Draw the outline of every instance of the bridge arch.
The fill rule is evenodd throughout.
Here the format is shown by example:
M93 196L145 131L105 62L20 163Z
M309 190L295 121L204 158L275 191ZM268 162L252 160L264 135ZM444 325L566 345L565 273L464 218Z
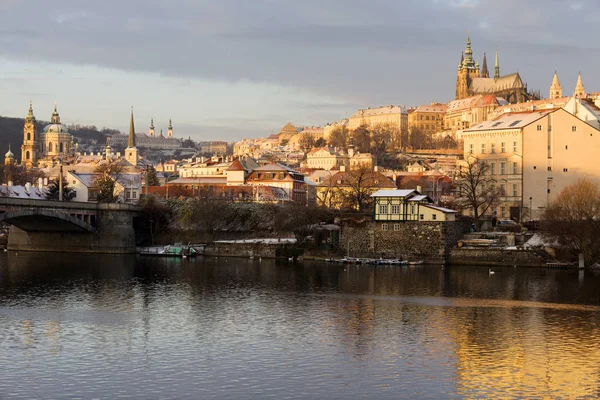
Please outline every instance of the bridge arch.
M71 215L58 211L43 209L38 209L24 208L22 209L11 210L0 214L0 222L5 222L25 231L56 232L95 232L93 226Z

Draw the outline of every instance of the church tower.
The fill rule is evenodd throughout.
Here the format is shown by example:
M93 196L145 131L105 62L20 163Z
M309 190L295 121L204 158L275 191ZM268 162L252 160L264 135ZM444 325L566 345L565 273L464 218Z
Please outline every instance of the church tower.
M151 137L155 137L155 128L153 122L153 118L151 118L151 123L149 129L149 136Z
M484 78L489 78L489 71L487 65L486 53L484 52L482 67L481 72L481 77Z
M169 119L169 122L167 136L168 138L172 138L173 136L173 129L171 119Z
M582 82L581 75L579 72L577 82L574 92L574 97L582 98L585 97L585 90Z
M36 166L38 158L38 134L36 124L36 120L34 116L31 101L29 110L24 122L24 132L23 145L21 146L22 154L21 163L26 168L30 168Z
M128 146L125 150L125 157L128 162L133 166L137 166L139 159L139 153L136 147L136 140L134 124L133 109L133 105L131 109L130 122L129 135L128 142Z
M460 64L458 68L456 86L456 99L468 98L471 94L469 90L472 80L480 76L479 66L473 58L473 55L471 47L470 32L466 42L466 48Z
M550 87L550 92L549 97L550 99L554 99L562 97L562 88L559 82L558 76L556 70Z
M9 148L7 153L5 155L5 160L4 165L9 166L15 165L15 158L13 153L12 153L10 144L9 143Z

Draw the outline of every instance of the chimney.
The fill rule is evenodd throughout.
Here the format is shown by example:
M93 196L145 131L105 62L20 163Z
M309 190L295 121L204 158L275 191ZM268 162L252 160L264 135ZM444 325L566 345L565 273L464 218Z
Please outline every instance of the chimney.
M30 192L31 188L31 184L30 182L26 182L25 186L25 190L28 194Z
M418 193L419 191L420 195L422 192L422 188L419 184L416 189Z
M8 181L8 187L12 187L13 186L13 182L12 181Z
M43 179L44 178L40 177L38 179L38 187L41 191L43 188Z
M45 186L49 185L48 184L48 178L47 177L43 178L44 187Z

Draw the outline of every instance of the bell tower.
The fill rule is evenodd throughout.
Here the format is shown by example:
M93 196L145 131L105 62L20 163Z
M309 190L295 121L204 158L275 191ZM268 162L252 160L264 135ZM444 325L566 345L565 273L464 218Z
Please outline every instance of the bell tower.
M125 158L132 166L137 166L139 159L139 152L136 146L136 138L134 125L133 106L131 107L130 124L129 134L128 141L128 146L125 150Z
M37 166L38 154L39 148L38 135L35 116L34 116L31 101L29 110L24 122L24 133L23 144L21 148L22 153L21 160L22 165L26 168L29 168Z
M172 123L170 118L169 121L167 136L168 138L172 138L173 136L173 128Z
M155 135L155 129L153 121L153 117L151 120L151 123L149 129L149 135L150 137L154 137Z
M479 64L473 59L473 55L471 47L470 32L466 42L466 48L463 55L461 57L461 61L458 67L456 87L456 99L468 98L471 94L469 90L472 80L480 76Z
M554 99L562 97L562 88L559 82L558 76L556 70L550 87L550 94L549 99Z

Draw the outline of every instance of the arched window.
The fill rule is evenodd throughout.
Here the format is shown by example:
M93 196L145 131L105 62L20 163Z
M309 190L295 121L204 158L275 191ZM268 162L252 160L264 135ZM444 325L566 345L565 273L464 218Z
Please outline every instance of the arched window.
M52 152L53 150L53 145L51 141L48 145L48 152Z
M29 160L30 158L30 152L28 151L26 151L26 159Z
M27 134L27 139L28 141L31 140L31 134L29 131Z
M62 153L63 151L63 144L61 141L59 147L60 148L59 152Z

